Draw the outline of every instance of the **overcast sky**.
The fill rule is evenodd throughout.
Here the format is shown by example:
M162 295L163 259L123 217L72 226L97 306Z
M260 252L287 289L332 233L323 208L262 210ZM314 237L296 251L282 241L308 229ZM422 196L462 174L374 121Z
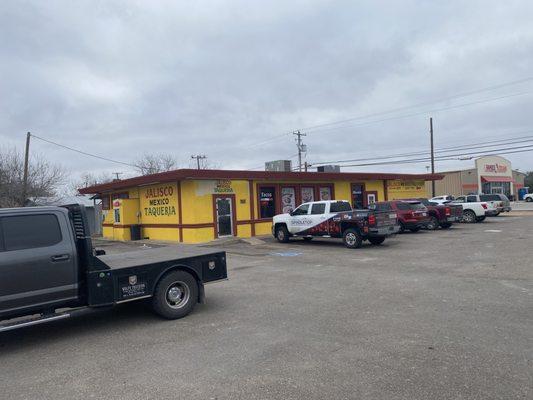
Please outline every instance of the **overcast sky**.
M215 166L231 169L259 168L267 160L294 157L297 151L291 131L299 129L307 133L307 162L347 160L429 149L429 116L434 116L436 148L533 135L533 78L533 52L533 2L529 1L291 1L19 1L0 2L0 144L22 148L27 131L57 142L120 161L131 162L146 152L172 152L183 167L189 167L191 154L205 154ZM93 159L35 140L32 149L65 166L75 175L82 172L119 171L132 174L128 167ZM427 163L354 168L350 170L425 172ZM533 152L507 155L516 169L533 170ZM438 162L438 171L473 166L473 161ZM311 129L306 128L350 118L346 123ZM484 91L480 89L520 80L525 81Z

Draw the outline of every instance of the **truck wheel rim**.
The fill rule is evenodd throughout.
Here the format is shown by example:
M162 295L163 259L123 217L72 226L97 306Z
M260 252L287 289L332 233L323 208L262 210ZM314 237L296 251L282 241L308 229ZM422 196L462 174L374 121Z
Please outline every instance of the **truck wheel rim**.
M357 237L356 236L354 233L350 233L346 234L346 240L347 244L352 245L354 245L356 242Z
M279 229L278 232L278 238L279 240L283 240L285 236L284 231L281 229Z
M167 289L165 298L167 303L169 307L176 309L183 307L188 301L190 296L190 292L189 287L185 283L180 281L177 281L170 284Z

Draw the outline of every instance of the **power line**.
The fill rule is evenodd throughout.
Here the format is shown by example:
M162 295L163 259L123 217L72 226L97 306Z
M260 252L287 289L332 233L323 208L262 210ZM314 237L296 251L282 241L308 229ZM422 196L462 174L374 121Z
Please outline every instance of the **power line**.
M502 139L494 141L482 142L468 144L457 146L439 148L435 149L435 153L442 153L466 149L471 149L492 147L504 144L514 144L530 142L533 138L533 135L529 136L506 139ZM427 151L421 151L419 152L415 152L395 154L375 157L344 160L326 161L313 163L310 164L314 166L319 165L343 163L349 162L364 161L379 160L413 156L427 154Z
M124 165L135 168L137 168L137 166L136 165L111 159L101 156L93 154L83 151L64 145L58 143L32 134L30 136L40 140L68 150L72 151L88 156L106 161L119 164Z
M303 128L299 128L308 131L318 128L357 120L364 119L375 116L390 114L396 112L424 106L443 102L459 98L471 96L471 95L488 91L497 89L508 86L533 80L533 77L527 77L522 79L487 87L475 90L428 102L419 103L408 106L399 107L385 111L372 113L360 116L352 117L345 119L316 125Z
M487 155L508 154L529 151L533 151L533 144L529 144L529 145L505 148L495 149L487 150L472 152L457 154L438 156L434 158L438 161L461 160L461 158L469 157L470 159L481 155ZM355 167L366 166L385 165L404 164L424 162L427 163L430 159L428 156L423 158L419 158L402 160L374 162L370 163L348 164L340 165L343 167Z
M515 93L507 95L470 102L446 107L425 110L413 113L390 117L376 120L368 121L353 125L346 125L335 127L328 128L324 129L306 130L309 134L314 133L332 131L340 129L357 127L369 125L377 123L400 119L406 118L414 116L423 115L430 113L434 113L459 108L465 107L473 105L480 104L503 99L525 95L533 93L533 91L528 91L526 92Z

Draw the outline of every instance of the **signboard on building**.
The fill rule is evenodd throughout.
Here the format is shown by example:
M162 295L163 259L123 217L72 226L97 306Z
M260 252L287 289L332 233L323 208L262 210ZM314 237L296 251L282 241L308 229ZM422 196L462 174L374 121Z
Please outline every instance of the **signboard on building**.
M176 184L164 184L145 187L140 189L140 209L142 216L143 223L158 222L175 222L177 214L177 188Z
M488 175L489 176L505 176L512 177L512 170L511 163L507 160L501 157L497 156L484 156L486 157L481 157L476 160L476 167L478 172L478 176Z

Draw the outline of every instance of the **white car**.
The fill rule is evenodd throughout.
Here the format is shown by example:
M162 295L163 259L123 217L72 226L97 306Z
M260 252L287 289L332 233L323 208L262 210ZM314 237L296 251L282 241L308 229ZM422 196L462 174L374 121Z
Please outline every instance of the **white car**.
M471 201L466 200L468 196L461 196L456 200L451 203L454 204L460 204L463 208L463 213L462 222L471 223L484 221L487 215L487 212L492 213L496 211L493 205L489 203L485 202Z
M533 200L533 193L527 193L529 194L525 194L523 200L527 202L532 202Z
M486 216L498 216L503 210L503 204L501 200L497 196L485 195L476 195L470 194L472 195L461 196L457 197L455 201L463 203L486 203L488 206L485 212Z
M441 196L437 196L430 199L429 201L436 203L440 204L438 205L442 205L444 204L452 201L455 200L454 196L448 195L443 195Z

